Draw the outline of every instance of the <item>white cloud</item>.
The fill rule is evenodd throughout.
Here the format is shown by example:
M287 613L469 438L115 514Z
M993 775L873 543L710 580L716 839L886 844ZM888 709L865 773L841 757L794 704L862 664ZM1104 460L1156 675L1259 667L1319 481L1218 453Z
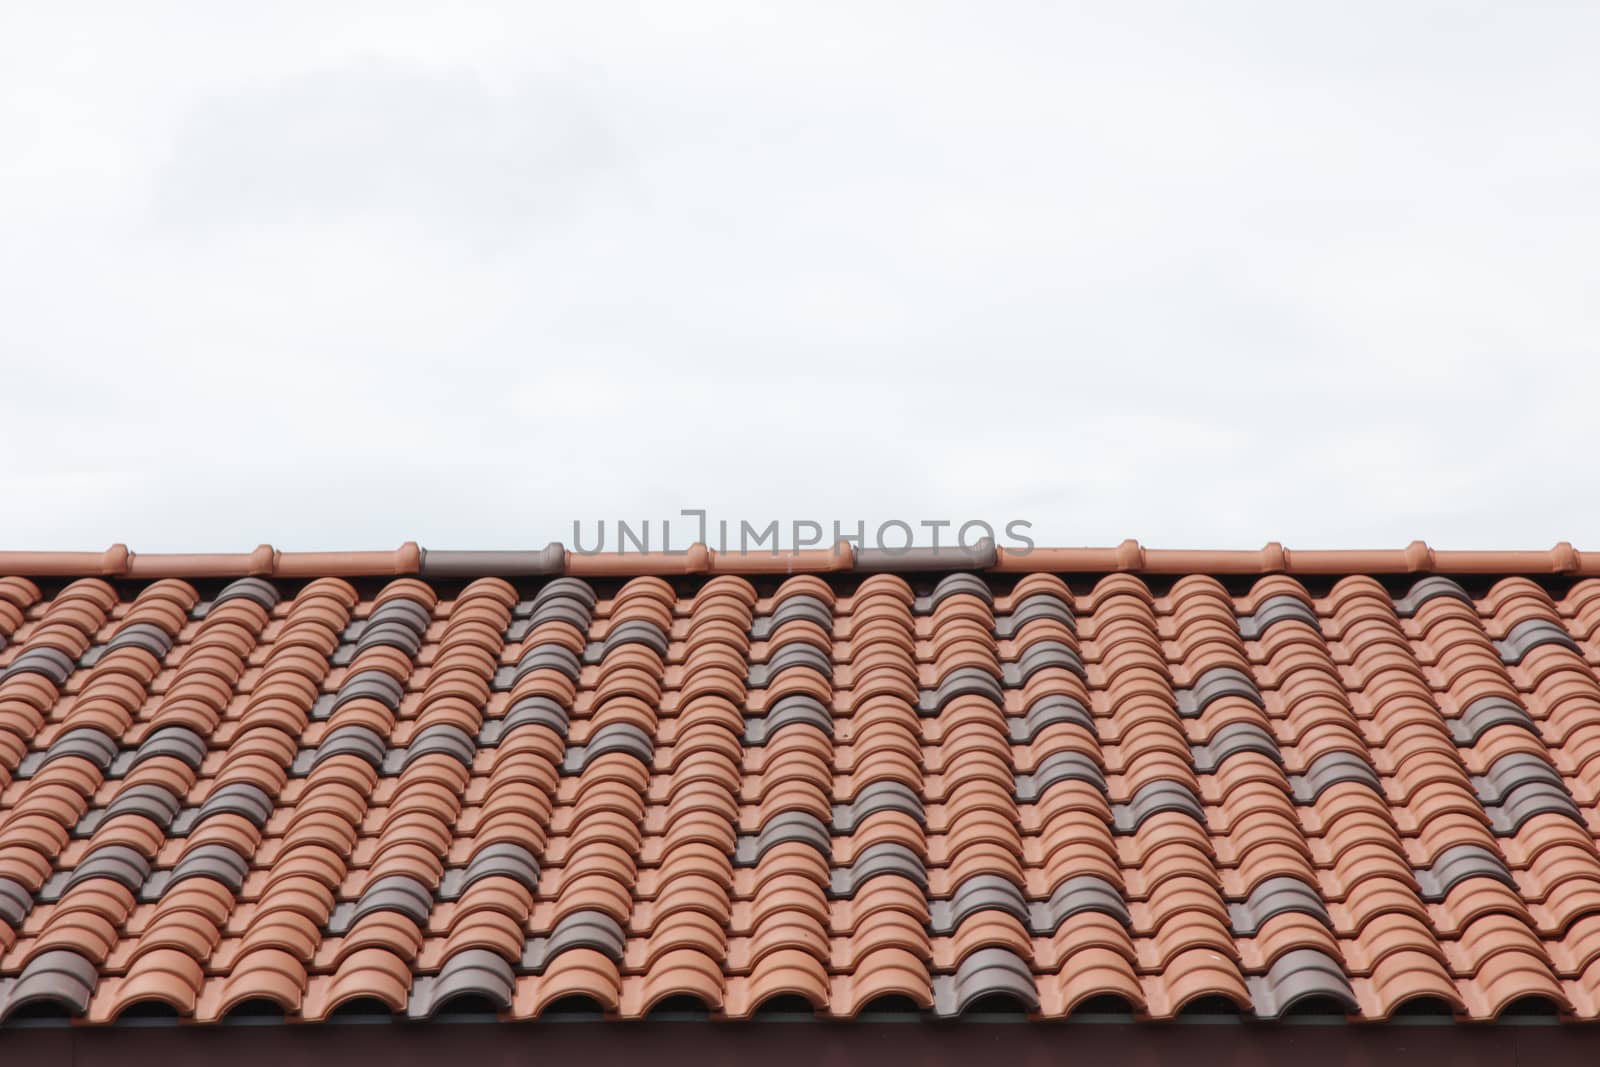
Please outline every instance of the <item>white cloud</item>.
M1580 7L1168 5L1122 8L1019 4L843 7L477 5L465 14L422 5L119 8L9 12L0 33L0 426L0 546L178 549L385 547L409 537L437 547L537 545L570 535L572 518L662 517L699 505L731 518L1028 517L1041 543L1398 545L1421 536L1442 547L1600 545L1588 412L1600 378L1597 274L1600 80L1590 56L1600 14Z

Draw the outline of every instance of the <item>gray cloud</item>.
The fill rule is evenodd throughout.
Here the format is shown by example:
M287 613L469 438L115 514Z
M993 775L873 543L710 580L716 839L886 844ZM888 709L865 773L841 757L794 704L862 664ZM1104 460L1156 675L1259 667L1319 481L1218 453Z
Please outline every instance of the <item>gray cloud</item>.
M1584 8L1353 5L1317 12L1243 3L1211 7L970 6L567 8L514 5L443 15L421 8L278 8L225 24L205 7L174 5L156 15L15 13L0 41L0 196L23 209L0 213L0 445L0 546L170 549L376 547L412 537L437 547L526 545L569 536L572 518L662 517L698 505L730 518L1027 517L1048 543L1397 545L1421 536L1443 547L1580 545L1599 517L1587 410L1600 376L1597 275L1600 80L1588 55L1600 18Z
M619 165L611 138L585 104L581 84L549 79L499 92L490 90L469 69L435 70L423 64L370 60L339 68L323 68L195 100L156 176L155 215L158 222L197 237L230 240L236 228L308 228L361 222L482 253L518 246L536 229L560 228Z

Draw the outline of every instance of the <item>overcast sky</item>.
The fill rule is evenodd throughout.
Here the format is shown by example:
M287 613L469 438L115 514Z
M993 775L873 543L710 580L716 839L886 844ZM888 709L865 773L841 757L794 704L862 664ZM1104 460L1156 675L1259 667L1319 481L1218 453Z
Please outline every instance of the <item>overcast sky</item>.
M0 548L202 550L537 546L572 539L572 521L666 519L691 506L728 520L1026 519L1040 544L1109 544L1133 536L1154 547L1391 547L1422 537L1438 547L1600 547L1600 457L1600 6L1592 3L806 4L404 4L5 4L0 26Z

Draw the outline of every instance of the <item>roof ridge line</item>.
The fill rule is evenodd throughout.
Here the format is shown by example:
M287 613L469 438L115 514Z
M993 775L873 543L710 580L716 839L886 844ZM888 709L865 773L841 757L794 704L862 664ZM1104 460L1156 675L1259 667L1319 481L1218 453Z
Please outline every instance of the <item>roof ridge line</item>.
M0 551L0 574L22 577L183 578L276 577L280 578L416 576L443 578L538 576L627 577L644 575L757 574L961 570L1013 573L1105 573L1249 575L1285 574L1316 575L1373 574L1600 575L1600 553L1581 553L1565 540L1547 550L1435 550L1419 539L1401 550L1291 550L1274 541L1257 550L1151 549L1130 538L1115 547L1043 547L1028 549L997 547L987 538L971 546L860 548L845 540L825 549L720 551L698 542L678 552L582 552L553 541L542 549L494 551L427 550L409 541L390 551L284 552L265 544L248 553L136 553L120 542L101 552Z

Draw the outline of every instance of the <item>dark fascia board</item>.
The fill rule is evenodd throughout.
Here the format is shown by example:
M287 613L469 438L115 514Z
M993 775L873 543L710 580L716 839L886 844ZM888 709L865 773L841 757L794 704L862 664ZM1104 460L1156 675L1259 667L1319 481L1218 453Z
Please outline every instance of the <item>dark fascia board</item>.
M1357 1025L1317 1018L1255 1026L1231 1016L1195 1016L1187 1023L1135 1023L1122 1018L1030 1024L1017 1016L998 1016L996 1021L927 1022L910 1015L903 1021L600 1022L594 1021L499 1023L487 1015L460 1022L288 1025L273 1022L195 1027L148 1018L106 1027L12 1025L0 1031L0 1058L9 1063L67 1063L80 1067L171 1067L228 1062L234 1067L280 1067L284 1063L357 1067L438 1067L447 1063L648 1062L664 1067L717 1067L763 1061L771 1067L809 1067L818 1062L875 1062L884 1067L960 1067L985 1060L1029 1067L1061 1064L1064 1041L1077 1062L1199 1065L1296 1061L1304 1067L1406 1062L1416 1067L1498 1067L1517 1062L1539 1062L1549 1067L1592 1063L1594 1030L1582 1026L1493 1024L1465 1026L1450 1023Z

